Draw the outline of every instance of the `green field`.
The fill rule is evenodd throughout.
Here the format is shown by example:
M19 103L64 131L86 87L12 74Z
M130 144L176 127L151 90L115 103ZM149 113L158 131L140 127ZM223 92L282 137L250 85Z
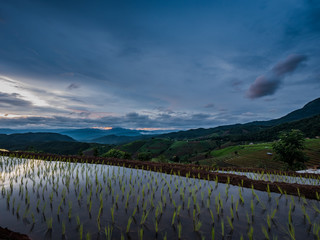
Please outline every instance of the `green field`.
M223 144L220 150L215 141L208 140L192 141L182 141L167 139L156 138L151 140L141 140L120 146L118 148L131 154L135 158L137 154L142 152L151 153L153 158L157 158L161 155L170 162L175 157L179 162L186 163L196 163L221 167L235 166L236 167L253 167L275 169L280 169L284 167L283 163L273 160L274 156L272 146L272 142L258 143L252 143L244 145L236 145L228 146L233 143L228 142ZM306 147L305 152L310 159L306 164L309 167L320 165L320 139L306 139Z
M269 155L268 153L273 153L272 147L272 143L257 143L259 144L246 145L242 145L232 146L217 150L210 151L211 158L206 160L202 161L202 164L214 164L218 166L226 166L249 167L258 167L263 168L278 169L284 166L281 162L273 161L273 155ZM310 159L306 164L309 167L320 164L320 139L306 139L306 147L305 152Z

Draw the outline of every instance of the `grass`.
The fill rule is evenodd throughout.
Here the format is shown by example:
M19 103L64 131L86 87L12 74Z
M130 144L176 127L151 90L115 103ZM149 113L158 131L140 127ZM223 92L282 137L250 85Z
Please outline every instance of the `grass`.
M273 155L269 155L266 153L271 152L272 154L272 143L256 143L258 144L246 145L230 146L222 149L210 151L210 155L213 157L211 159L206 161L206 163L217 164L223 165L223 163L227 165L239 167L255 167L273 169L281 169L283 166L282 162L273 161ZM307 166L320 165L320 139L306 139L306 147L305 152L310 159L306 164Z

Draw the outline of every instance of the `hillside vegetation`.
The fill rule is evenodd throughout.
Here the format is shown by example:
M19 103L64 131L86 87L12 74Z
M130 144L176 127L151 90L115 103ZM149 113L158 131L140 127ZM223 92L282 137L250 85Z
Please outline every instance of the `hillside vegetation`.
M255 167L273 169L278 169L283 167L283 162L273 161L273 157L272 142L262 143L245 145L231 146L223 149L217 150L213 150L210 154L212 158L206 160L202 162L203 164L216 165L227 165L241 167ZM305 151L306 155L310 158L306 164L309 168L320 164L320 139L306 139L306 147Z

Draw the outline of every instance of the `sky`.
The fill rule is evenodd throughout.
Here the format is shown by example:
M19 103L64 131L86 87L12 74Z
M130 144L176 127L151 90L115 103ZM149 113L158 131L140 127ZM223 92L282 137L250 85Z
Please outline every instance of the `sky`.
M112 1L98 0L85 1L81 0L0 0L0 128L72 128L95 127L120 127L136 129L174 129L207 128L222 125L278 118L301 107L310 101L320 96L320 2L316 0L234 0L230 1L182 0L116 0Z

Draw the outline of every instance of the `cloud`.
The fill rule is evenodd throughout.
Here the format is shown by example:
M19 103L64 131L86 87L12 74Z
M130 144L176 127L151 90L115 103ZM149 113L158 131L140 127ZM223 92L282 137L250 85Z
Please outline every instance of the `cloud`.
M288 56L285 60L277 63L266 75L262 75L256 78L253 84L251 85L246 93L246 97L251 98L249 99L254 99L269 95L273 95L277 91L281 84L283 79L286 75L295 71L302 62L307 60L307 57L304 55L293 54Z
M279 87L281 83L281 79L277 78L274 78L274 79L264 76L259 76L251 86L247 92L246 96L249 98L253 99L269 95L273 95Z
M301 55L293 54L291 55L289 55L286 60L283 61L278 63L272 68L272 72L277 76L279 76L279 77L292 72L298 67L300 63L308 59L307 58L305 55Z
M99 118L76 117L56 116L47 117L39 116L4 117L0 117L0 127L31 128L69 128L98 127L103 127L107 126L112 127L136 128L165 127L169 126L172 128L179 129L192 128L195 126L200 127L211 127L223 123L221 119L225 116L216 116L212 114L197 113L191 114L160 114L153 116L132 112L121 116L107 116Z
M68 90L72 90L80 88L80 85L75 83L71 83L67 88Z
M21 107L31 107L32 105L33 104L29 101L21 99L21 95L20 95L16 93L9 94L7 93L0 92L0 107L4 108Z

